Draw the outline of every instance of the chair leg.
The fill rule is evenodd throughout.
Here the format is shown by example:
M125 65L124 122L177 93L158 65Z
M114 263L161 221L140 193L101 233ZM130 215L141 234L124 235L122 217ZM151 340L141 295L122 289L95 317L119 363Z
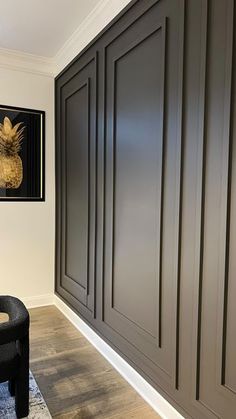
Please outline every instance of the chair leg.
M15 396L15 379L10 379L12 380L9 380L8 384L8 388L9 392L12 397Z
M18 373L16 377L15 384L15 406L16 414L17 418L23 418L28 416L29 412L29 340L28 336L21 340L20 345L20 357L21 359L19 368Z
M29 413L29 388L28 384L26 377L22 377L18 376L16 380L15 404L16 415L18 419L27 417Z

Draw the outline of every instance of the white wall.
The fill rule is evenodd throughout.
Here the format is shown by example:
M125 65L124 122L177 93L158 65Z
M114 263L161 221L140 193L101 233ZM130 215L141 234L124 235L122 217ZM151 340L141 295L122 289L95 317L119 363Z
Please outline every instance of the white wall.
M53 293L54 285L54 225L55 221L54 212L54 108L54 82L52 77L16 70L0 68L0 104L38 109L46 111L46 202L6 202L0 201L0 294L11 294L21 298L36 297Z

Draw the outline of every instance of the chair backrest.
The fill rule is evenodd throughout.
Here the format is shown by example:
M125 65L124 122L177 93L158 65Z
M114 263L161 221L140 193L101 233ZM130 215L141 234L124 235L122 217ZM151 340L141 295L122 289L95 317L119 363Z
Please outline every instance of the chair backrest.
M10 296L0 296L0 312L7 313L9 317L9 321L3 322L5 323L0 324L0 345L19 340L28 334L29 328L29 323L30 323L28 311L22 302L18 299L14 297Z

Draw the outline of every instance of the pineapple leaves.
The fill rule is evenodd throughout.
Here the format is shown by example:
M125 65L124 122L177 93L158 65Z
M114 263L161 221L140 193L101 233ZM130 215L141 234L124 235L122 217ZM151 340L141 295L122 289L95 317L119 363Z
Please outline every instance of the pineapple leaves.
M12 135L15 135L16 134L18 129L23 123L24 122L19 122L21 123L17 123L12 129ZM21 128L24 129L24 128L25 127Z
M23 133L25 128L24 126L20 128L20 127L23 123L22 122L18 123L17 123L13 128L12 123L8 117L5 117L3 123L4 124L0 123L0 153L2 154L11 155L15 155L20 151L21 147L22 141L24 137Z
M12 124L9 118L7 117L5 117L4 120L3 129L5 134L8 135L9 135L12 129Z

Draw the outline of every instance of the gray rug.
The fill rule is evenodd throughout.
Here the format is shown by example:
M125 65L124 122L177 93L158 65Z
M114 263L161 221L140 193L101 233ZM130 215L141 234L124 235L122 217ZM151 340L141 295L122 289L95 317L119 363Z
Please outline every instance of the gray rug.
M31 372L30 374L30 380L29 384L30 388L30 413L28 418L33 419L51 419L51 416L42 395L34 378ZM7 383L0 383L0 419L16 419L15 410L15 401L14 397L11 397L8 391L8 387Z

